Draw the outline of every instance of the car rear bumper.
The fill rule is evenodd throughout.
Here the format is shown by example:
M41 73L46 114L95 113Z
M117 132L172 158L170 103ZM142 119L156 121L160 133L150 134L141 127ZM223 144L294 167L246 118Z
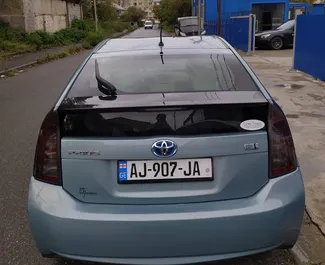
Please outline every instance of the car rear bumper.
M40 182L32 178L30 183L28 207L30 225L33 236L41 253L46 255L55 254L69 258L89 261L128 264L180 264L218 260L248 255L266 251L285 245L290 245L296 242L301 227L304 210L305 194L300 169L292 173L280 178L270 180L261 190L252 197L235 200L189 204L167 205L127 205L123 206L113 205L89 204L80 202L73 198L61 187L51 185Z

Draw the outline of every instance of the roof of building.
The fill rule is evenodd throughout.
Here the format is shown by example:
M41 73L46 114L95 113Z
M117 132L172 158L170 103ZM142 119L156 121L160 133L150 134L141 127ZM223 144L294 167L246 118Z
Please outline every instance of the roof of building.
M179 50L179 51L188 49L201 50L223 49L227 49L227 47L223 41L219 38L215 36L203 36L201 41L199 36L193 36L191 37L163 37L163 41L164 45L163 50ZM104 53L123 52L146 51L160 51L158 44L160 40L159 36L154 38L136 38L132 39L128 38L124 39L112 39L106 42L96 53L100 54Z

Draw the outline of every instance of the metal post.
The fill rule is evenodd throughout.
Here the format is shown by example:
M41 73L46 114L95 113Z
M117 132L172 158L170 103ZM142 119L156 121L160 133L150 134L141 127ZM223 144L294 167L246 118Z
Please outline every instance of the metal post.
M201 30L201 0L197 0L198 2L198 33L202 41Z
M252 48L253 50L251 51L255 52L255 47L256 43L255 42L256 26L256 15L254 14L252 14L253 20L254 25L253 23L253 28L252 35L253 33L252 40L253 41Z
M96 31L98 31L98 22L97 9L97 5L96 0L93 1L94 7L94 11L95 23Z
M248 35L248 49L247 54L251 54L252 46L252 17L253 16L249 15L249 20Z
M293 32L294 36L293 49L293 51L292 66L290 70L295 70L295 58L296 44L296 40L297 24L297 20L298 14L295 14L295 19L294 34Z
M217 35L220 36L221 36L221 14L222 12L221 11L222 5L221 1L223 0L218 0L217 6L218 20L217 25L218 23L217 28Z

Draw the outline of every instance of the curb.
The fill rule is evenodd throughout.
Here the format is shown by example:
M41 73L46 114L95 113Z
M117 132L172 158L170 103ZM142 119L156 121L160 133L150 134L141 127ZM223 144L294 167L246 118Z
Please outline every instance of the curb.
M24 68L35 65L36 63L37 65L37 61L32 61L32 62L18 66L11 68L1 71L0 70L0 75L4 74L11 71L17 70L23 68Z
M289 254L290 252L293 256L294 260L295 261L297 265L303 265L310 264L310 260L307 255L299 245L298 242L293 248L289 250Z

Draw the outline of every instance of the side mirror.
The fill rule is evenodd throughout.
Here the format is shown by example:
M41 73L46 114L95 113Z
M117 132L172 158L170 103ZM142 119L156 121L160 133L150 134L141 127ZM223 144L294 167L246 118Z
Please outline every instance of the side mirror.
M174 26L177 30L179 28L178 24L175 24Z

